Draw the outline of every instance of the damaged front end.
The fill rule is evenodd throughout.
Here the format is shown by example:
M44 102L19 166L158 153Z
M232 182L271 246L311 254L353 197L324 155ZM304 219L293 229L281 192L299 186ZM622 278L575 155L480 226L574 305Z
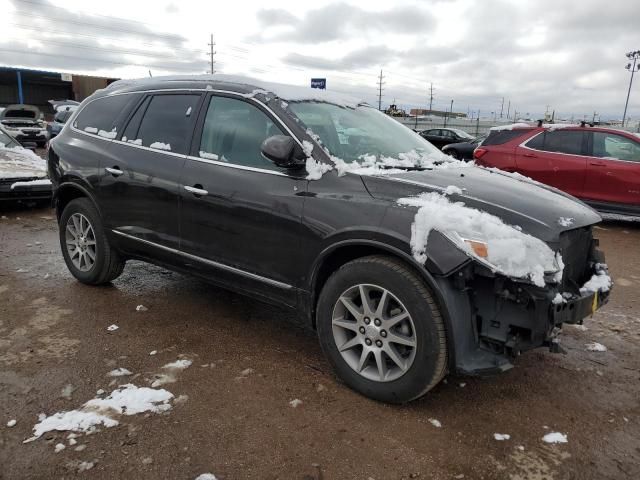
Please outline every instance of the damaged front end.
M592 237L592 230L590 226L562 232L559 237L559 241L549 246L563 257L564 269L561 282L552 271L545 275L545 286L542 287L524 279L512 278L496 272L481 263L471 260L461 263L456 259L442 255L444 244L448 240L444 235L432 234L429 240L427 268L437 275L436 279L442 288L449 308L455 343L455 370L465 374L489 374L510 369L513 365L513 360L523 352L538 347L546 346L553 352L563 352L558 336L564 323L580 324L608 301L609 288L589 288L590 280L595 276L608 277L603 253L598 250L598 241Z

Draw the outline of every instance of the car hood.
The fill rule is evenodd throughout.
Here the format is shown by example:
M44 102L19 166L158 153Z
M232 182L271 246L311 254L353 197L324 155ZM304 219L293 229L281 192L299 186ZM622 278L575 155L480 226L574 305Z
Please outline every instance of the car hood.
M0 180L31 178L45 178L47 174L46 162L29 150L17 148L0 148Z
M557 241L560 232L594 224L601 221L601 217L591 208L573 197L558 190L518 175L493 169L488 169L474 166L456 167L447 166L421 171L409 171L377 176L363 176L364 183L373 197L395 201L400 198L431 192L443 193L447 187L454 186L463 190L461 194L449 194L449 200L456 202L463 202L466 206L486 212L498 217L506 224L518 226L524 231L546 242Z
M38 107L31 105L17 104L6 106L6 108L0 113L0 120L37 120L40 115L40 111ZM20 114L16 116L16 112L20 112Z

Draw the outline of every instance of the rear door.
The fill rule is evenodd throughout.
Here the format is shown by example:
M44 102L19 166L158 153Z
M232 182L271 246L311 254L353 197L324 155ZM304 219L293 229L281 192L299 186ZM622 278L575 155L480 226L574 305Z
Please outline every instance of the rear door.
M190 268L196 268L212 279L267 298L277 298L285 303L296 305L295 286L299 280L295 278L301 259L302 211L306 186L306 170L289 171L276 166L261 154L261 144L268 136L289 134L280 122L255 101L236 95L223 93L209 96L203 108L192 150L185 167L183 177L181 221L182 240L180 250L193 258Z
M179 220L180 178L191 140L194 122L201 96L197 93L180 93L173 92L149 95L142 100L132 114L123 133L111 143L109 159L103 162L99 194L107 227L122 237L137 240L139 244L152 244L174 249L179 247Z
M586 151L588 138L584 129L557 129L559 130L544 131L523 144L516 147L516 162L519 172L536 180L564 191L579 198L583 195L587 161Z
M631 209L636 213L640 212L640 142L628 136L612 132L590 131L589 136L590 155L588 161L584 196L586 199L606 204L618 204Z

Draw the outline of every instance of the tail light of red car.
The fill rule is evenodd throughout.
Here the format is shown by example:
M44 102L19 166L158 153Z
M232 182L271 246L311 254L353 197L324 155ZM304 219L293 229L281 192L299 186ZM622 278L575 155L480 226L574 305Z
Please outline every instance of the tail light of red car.
M481 159L488 151L489 150L479 147L475 149L473 153L473 156L475 160L481 160Z

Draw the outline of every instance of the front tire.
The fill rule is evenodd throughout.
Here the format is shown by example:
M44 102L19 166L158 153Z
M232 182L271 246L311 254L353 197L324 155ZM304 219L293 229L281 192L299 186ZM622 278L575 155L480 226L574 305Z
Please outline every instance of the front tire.
M118 277L123 271L125 263L116 250L111 247L104 232L103 224L96 208L88 198L77 198L68 203L64 209L59 221L59 237L64 260L69 270L76 279L83 283L91 285L98 285L107 283Z
M446 373L447 351L444 322L431 292L417 274L395 259L383 256L368 256L346 263L328 279L319 297L317 312L317 329L322 349L340 378L353 389L373 399L393 403L404 403L422 396L436 385Z

